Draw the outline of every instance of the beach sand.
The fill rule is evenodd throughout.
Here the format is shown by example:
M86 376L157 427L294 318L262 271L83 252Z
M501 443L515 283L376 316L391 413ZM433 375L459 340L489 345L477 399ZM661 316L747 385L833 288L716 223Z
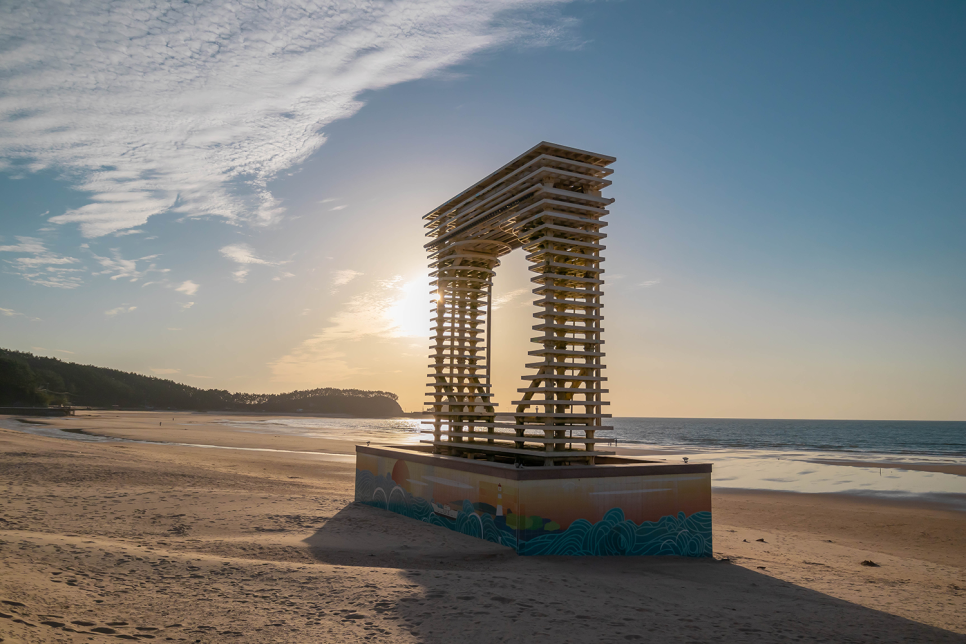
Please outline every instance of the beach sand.
M731 491L714 494L715 561L666 558L526 558L502 547L353 503L355 442L393 442L394 436L333 431L328 438L312 438L243 432L223 426L217 414L101 412L70 418L28 419L55 427L165 443L85 442L0 430L0 636L3 642L104 642L120 639L197 642L616 642L639 641L753 642L966 642L966 514L934 506L844 496ZM190 443L250 450L178 446L169 443Z

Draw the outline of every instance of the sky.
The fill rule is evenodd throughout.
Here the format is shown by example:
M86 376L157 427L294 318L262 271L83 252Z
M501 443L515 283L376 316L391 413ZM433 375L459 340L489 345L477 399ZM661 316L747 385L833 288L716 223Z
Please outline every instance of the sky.
M267 393L330 386L394 391L406 411L420 410L427 389L430 301L422 215L542 140L615 156L605 267L605 365L614 416L966 420L966 4L959 2L721 2L627 0L623 2L408 0L392 2L180 2L91 0L70 5L41 1L0 3L0 347L167 378L204 388ZM522 251L504 257L494 285L493 378L500 409L511 410L530 347L532 293Z

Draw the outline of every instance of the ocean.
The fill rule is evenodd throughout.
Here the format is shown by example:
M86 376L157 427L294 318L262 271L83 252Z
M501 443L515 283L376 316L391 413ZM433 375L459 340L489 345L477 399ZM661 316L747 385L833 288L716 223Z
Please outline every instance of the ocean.
M748 450L832 452L857 456L862 455L966 458L966 422L826 420L700 419L672 418L620 417L611 419L614 430L598 434L606 441L616 439L620 446L654 446L676 450ZM330 437L332 428L345 433L377 432L415 438L421 427L421 419L405 418L381 419L313 417L273 417L262 420L256 417L240 416L236 419L223 420L225 424L256 431L283 431L287 433L310 436L319 431Z
M622 444L632 444L696 448L704 450L724 449L783 450L847 453L856 456L864 454L966 458L966 422L826 420L699 419L669 418L614 418L611 423L615 429L606 435L613 436Z

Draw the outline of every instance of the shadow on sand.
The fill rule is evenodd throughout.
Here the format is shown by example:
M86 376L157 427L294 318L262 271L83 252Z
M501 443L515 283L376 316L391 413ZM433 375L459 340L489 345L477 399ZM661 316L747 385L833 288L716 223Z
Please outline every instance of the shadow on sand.
M344 574L367 591L359 593L351 608L374 637L401 629L423 642L618 642L637 641L738 642L966 642L964 636L860 606L717 560L664 557L521 557L508 548L421 523L390 512L353 503L332 518L305 542L318 561L345 567Z

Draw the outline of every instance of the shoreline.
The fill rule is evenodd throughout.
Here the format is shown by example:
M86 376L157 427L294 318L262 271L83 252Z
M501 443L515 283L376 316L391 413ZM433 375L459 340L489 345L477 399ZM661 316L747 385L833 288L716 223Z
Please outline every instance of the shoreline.
M946 511L966 513L966 494L913 494L905 495L892 493L847 491L834 493L776 490L757 488L711 486L714 495L783 495L790 498L804 495L819 498L842 498L861 503L869 503L900 508L915 507ZM153 440L123 436L118 433L99 433L73 428L58 428L63 432L79 434L93 438L103 438L109 441L146 445L206 449L218 449L314 456L325 461L354 462L355 442L348 445L329 446L328 449L339 450L330 452L306 449L284 449L276 445L272 447L257 447L233 445L221 445ZM0 433L8 428L0 427ZM865 463L854 466L865 467ZM829 464L841 464L833 461ZM61 440L71 440L65 437Z
M291 416L251 415L261 424L246 427L243 414L152 412L121 412L113 411L85 412L71 417L0 419L0 425L30 434L44 434L64 440L115 440L127 443L160 444L170 448L233 449L256 452L265 451L334 460L354 458L355 444L383 445L413 443L419 439L419 433L368 427L289 427L282 423L261 423L267 418L287 419ZM960 513L966 511L966 487L946 479L942 486L930 488L921 485L938 485L921 476L966 476L966 465L958 464L819 458L788 457L781 453L720 453L677 450L664 446L620 447L614 450L618 455L674 461L683 454L692 454L694 462L707 461L715 464L714 491L785 492L791 494L820 495L831 492L837 495L894 504L917 503L946 508ZM808 477L799 479L794 473L809 464L827 468L830 476L861 478L847 486L831 490L828 485L813 488ZM879 468L898 473L918 473L913 475L881 477ZM84 434L85 439L61 434ZM368 420L382 421L386 419L360 419L362 425ZM811 478L824 476L809 471Z

